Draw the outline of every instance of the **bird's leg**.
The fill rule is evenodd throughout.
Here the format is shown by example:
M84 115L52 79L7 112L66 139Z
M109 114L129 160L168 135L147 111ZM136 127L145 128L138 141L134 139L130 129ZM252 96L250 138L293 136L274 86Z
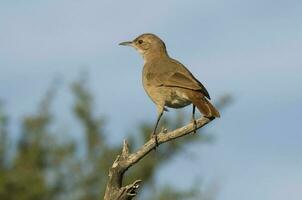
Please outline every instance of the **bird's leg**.
M151 138L154 138L155 140L156 148L158 145L157 135L156 133L157 127L162 116L164 111L164 108L158 108L158 115L156 123L154 129L152 133Z
M194 133L196 133L197 126L195 118L195 113L196 107L193 103L192 115L192 119L191 120L193 124L194 128L193 134Z

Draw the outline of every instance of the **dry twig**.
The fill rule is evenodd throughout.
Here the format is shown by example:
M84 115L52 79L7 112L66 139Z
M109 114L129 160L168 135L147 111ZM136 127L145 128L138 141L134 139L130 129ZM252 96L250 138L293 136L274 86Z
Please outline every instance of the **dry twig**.
M156 146L155 139L150 139L139 149L133 153L129 153L128 145L126 140L124 140L123 147L121 155L118 155L112 166L109 171L109 179L107 183L104 200L131 200L137 195L137 191L140 186L141 180L137 180L133 183L122 187L123 177L125 172L132 166L140 161L144 157L153 150ZM159 145L189 134L194 131L194 127L193 123L187 125L170 132L162 132L157 135L158 145ZM196 120L196 130L204 126L214 119L207 118L204 117Z

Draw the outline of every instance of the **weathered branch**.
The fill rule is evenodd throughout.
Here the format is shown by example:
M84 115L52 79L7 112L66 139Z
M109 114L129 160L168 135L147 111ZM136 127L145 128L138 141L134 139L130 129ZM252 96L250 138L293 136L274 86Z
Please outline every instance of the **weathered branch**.
M123 176L126 171L133 165L137 163L144 157L149 153L156 147L156 143L154 139L151 139L145 143L140 149L133 153L129 153L128 145L126 140L124 140L122 151L121 155L118 155L112 166L109 171L109 179L107 184L105 193L104 200L131 200L137 195L137 191L140 185L141 180L137 180L133 183L126 186L122 186ZM157 135L158 145L168 142L177 138L182 137L191 133L194 131L194 127L193 123L192 123L185 126L170 132L162 132ZM204 117L196 120L196 128L198 129L204 126L214 119L207 118Z

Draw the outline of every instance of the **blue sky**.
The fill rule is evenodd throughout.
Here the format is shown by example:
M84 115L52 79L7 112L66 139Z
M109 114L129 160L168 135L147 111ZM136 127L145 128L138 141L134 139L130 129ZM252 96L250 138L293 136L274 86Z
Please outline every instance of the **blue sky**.
M302 118L302 63L301 59L302 45L302 2L297 0L280 1L264 0L249 1L245 0L174 1L133 1L69 0L29 1L0 1L0 70L0 98L5 101L6 108L12 115L13 124L24 114L33 112L37 103L54 77L61 76L66 84L75 79L84 68L90 72L90 85L96 96L96 104L101 113L109 119L107 129L111 136L112 142L118 143L142 121L153 121L156 116L155 107L145 94L141 85L141 71L143 63L141 58L133 49L117 46L119 42L131 39L144 32L151 32L160 36L166 43L170 55L183 63L205 84L214 100L227 92L234 96L235 102L228 108L222 112L222 118L213 122L207 130L213 133L218 140L212 145L193 145L186 151L195 155L194 159L187 159L187 153L177 158L170 164L160 169L158 179L161 184L174 183L181 180L179 187L188 187L196 177L202 177L209 185L216 181L220 184L219 200L279 200L284 199L297 200L302 198L302 135L300 126ZM62 85L55 106L56 114L60 119L61 127L73 123L68 114L71 99L68 86ZM166 115L173 116L174 110ZM175 177L181 168L182 173Z

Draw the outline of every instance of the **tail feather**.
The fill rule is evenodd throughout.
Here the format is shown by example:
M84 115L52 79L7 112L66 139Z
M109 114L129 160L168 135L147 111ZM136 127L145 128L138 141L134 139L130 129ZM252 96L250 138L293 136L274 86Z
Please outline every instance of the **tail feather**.
M203 99L205 100L207 105L209 108L211 112L211 116L213 116L219 118L220 116L220 114L218 110L205 98Z
M220 113L219 112L201 93L197 92L193 91L195 92L190 92L191 94L190 93L189 97L193 104L197 107L199 111L205 115L207 117L220 117Z

